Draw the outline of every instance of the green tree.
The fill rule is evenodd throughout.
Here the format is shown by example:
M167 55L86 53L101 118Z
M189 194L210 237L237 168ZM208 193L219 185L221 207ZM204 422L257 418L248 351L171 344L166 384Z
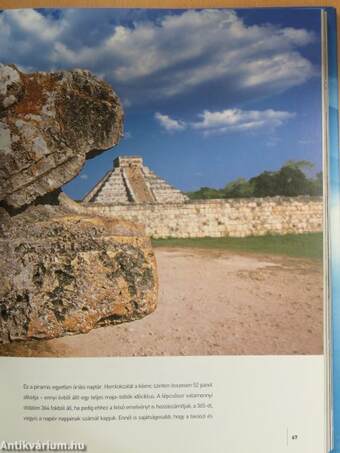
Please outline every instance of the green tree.
M187 192L187 196L188 195L190 199L216 199L223 198L223 194L221 190L207 187L201 187L198 191L192 192Z
M322 172L318 172L315 177L314 179L310 180L310 186L311 184L310 193L311 195L320 196L322 195L323 191L323 174Z
M277 195L275 173L266 171L259 175L250 179L249 181L253 188L253 196L256 197L274 196Z
M298 161L288 161L276 172L264 172L249 181L254 185L254 196L258 197L273 196L283 196L314 195L318 194L319 186L318 187L319 181L315 181L306 175L306 171L312 170L314 166L311 162L304 160Z
M239 178L229 183L224 187L223 192L223 198L242 198L249 197L253 196L253 188L250 182L248 181L244 178Z
M289 165L284 165L275 176L276 190L276 195L286 196L290 196L307 195L309 191L310 187L309 180L301 169L297 166Z
M323 179L322 172L317 173L313 178L310 173L314 166L311 162L305 160L295 161L289 160L276 172L265 171L249 180L242 177L230 182L222 189L215 189L207 187L202 187L197 191L187 193L191 199L208 199L231 198L263 197L272 196L322 195Z

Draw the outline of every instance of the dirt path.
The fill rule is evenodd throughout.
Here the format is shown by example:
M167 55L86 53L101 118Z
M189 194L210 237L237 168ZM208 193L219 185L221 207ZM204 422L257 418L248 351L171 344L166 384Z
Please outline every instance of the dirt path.
M240 254L207 250L157 248L156 252L160 279L160 295L159 306L154 313L139 321L97 329L88 334L45 341L36 341L0 347L0 355L51 356L119 356L253 354L322 354L322 320L323 316L322 297L322 265L316 262L290 258Z

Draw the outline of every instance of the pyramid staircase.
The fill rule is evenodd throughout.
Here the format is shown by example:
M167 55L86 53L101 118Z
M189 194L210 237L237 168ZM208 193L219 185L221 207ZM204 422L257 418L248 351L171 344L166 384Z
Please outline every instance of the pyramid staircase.
M139 204L148 203L183 203L189 199L179 190L173 187L154 173L148 167L144 166L142 158L137 156L120 156L114 160L114 168L107 173L83 199L83 202L89 202L109 204L124 204L135 203Z

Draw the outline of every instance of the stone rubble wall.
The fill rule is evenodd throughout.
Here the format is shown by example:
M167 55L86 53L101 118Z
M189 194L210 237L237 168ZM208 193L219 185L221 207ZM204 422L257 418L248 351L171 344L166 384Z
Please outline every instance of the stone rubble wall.
M175 204L136 204L122 205L85 203L81 204L92 212L109 217L121 217L144 225L148 235L157 238L219 237L228 236L235 237L258 236L269 234L280 234L318 232L323 230L323 204L322 197L315 197L302 196L298 197L275 197L217 200L201 200Z

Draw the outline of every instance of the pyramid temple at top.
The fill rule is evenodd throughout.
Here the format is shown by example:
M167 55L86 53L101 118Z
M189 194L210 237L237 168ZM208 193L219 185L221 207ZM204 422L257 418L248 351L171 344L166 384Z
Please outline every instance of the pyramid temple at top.
M159 177L147 167L143 163L143 159L138 156L119 156L114 161L114 166L95 186L91 191L86 194L82 201L86 202L120 204L139 203L184 203L189 198L179 190L173 187L164 180Z

